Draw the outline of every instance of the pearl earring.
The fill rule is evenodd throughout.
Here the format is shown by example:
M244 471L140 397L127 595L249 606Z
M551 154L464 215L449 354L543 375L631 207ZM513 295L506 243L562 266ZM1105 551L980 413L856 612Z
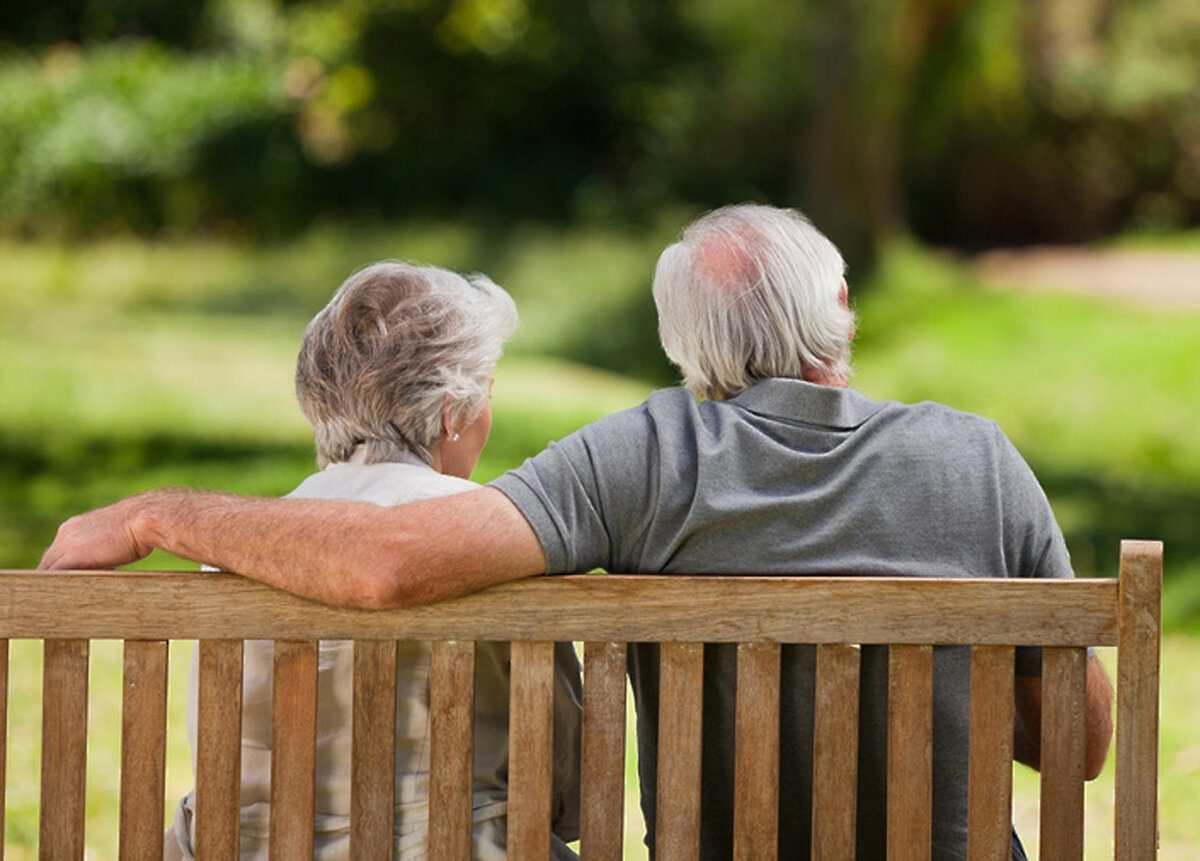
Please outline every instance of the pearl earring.
M460 437L460 434L456 432L451 437L451 442L455 442L459 441Z

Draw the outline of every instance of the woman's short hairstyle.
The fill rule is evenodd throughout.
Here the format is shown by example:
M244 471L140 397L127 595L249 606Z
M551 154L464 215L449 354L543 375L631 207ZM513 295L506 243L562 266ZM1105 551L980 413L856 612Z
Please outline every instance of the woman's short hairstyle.
M804 378L805 370L828 377L849 377L850 345L854 331L854 314L842 302L845 264L837 248L804 217L795 211L754 204L740 204L715 210L697 220L659 257L653 287L662 344L667 356L681 369L684 385L701 397L731 397L767 377Z
M466 427L481 411L488 396L491 373L517 323L516 306L506 292L483 275L464 276L436 267L381 261L352 274L306 328L297 364L296 389L301 410L314 428L318 465L348 461L358 448L356 459L369 463L396 460L408 451L430 461L429 449L439 441L444 407L449 406L454 429Z

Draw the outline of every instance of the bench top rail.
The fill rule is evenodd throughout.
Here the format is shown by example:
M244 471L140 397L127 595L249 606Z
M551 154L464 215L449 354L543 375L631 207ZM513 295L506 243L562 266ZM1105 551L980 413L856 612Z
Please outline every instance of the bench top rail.
M0 637L52 639L432 639L598 641L961 644L1117 645L1118 581L1108 579L1063 581L844 577L674 576L581 575L536 578L504 584L439 604L400 610L378 611L328 607L231 574L139 571L41 573L0 570Z
M817 643L814 735L813 850L824 857L847 857L855 827L855 756L860 644L891 644L888 679L888 830L890 846L907 848L899 857L929 857L932 645L973 645L969 811L972 857L1007 857L1011 799L1013 647L1044 645L1042 800L1042 849L1060 858L1083 858L1083 747L1077 724L1083 712L1085 645L1118 646L1115 857L1138 860L1155 857L1162 544L1123 541L1120 579L1067 581L842 577L565 576L509 583L441 604L404 610L368 611L324 606L233 575L183 572L0 572L0 693L7 684L7 638L45 639L42 797L41 850L57 857L82 857L89 639L126 640L121 821L121 856L157 855L163 786L167 639L200 639L197 850L206 857L237 857L242 639L275 639L276 737L283 760L272 774L272 858L309 854L312 836L301 825L312 818L317 639L355 639L355 697L351 847L356 856L386 855L391 839L396 640L433 640L432 692L431 841L435 857L462 858L469 852L471 779L473 640L512 641L509 843L521 857L546 857L550 844L552 641L584 640L583 839L590 857L619 859L624 801L625 646L628 642L662 642L657 810L659 855L697 858L704 642L739 643L737 704L736 749L735 857L777 858L780 643ZM3 801L3 752L0 747L0 808ZM0 700L0 746L6 717Z

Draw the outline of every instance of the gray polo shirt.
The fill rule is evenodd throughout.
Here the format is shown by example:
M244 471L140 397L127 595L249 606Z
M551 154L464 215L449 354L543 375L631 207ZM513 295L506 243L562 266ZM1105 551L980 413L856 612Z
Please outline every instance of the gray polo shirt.
M604 569L621 573L890 575L933 577L1071 577L1070 559L1046 498L1028 466L993 422L930 402L912 405L872 401L854 390L826 387L789 379L770 379L725 402L697 402L681 388L656 392L642 405L586 426L492 483L520 508L542 543L550 573ZM970 654L960 648L935 651L934 858L965 858L967 731ZM733 728L736 656L732 647L706 649L705 678L702 844L704 857L728 858L732 844ZM807 857L810 828L813 648L787 647L783 660L780 850L788 857ZM860 730L859 858L883 857L886 757L886 648L863 649L864 700ZM630 674L637 706L642 802L653 844L657 707L657 648L645 644L631 647ZM1031 661L1017 671L1037 672Z

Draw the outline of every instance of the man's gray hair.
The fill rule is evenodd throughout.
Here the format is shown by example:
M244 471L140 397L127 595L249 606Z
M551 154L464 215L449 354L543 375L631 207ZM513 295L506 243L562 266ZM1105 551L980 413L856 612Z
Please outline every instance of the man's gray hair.
M730 397L768 377L807 378L847 379L850 372L850 345L854 332L854 314L842 302L845 264L837 248L799 212L754 204L742 204L720 208L699 218L659 258L653 284L661 341L666 354L682 371L684 385L701 397Z
M449 405L453 429L463 429L480 413L488 396L490 375L517 323L516 306L506 292L482 274L464 276L436 267L381 261L352 274L306 328L297 364L296 389L301 410L314 428L319 466L346 461L359 449L357 458L369 463L394 460L410 451L429 462L429 449L440 440L443 408Z

